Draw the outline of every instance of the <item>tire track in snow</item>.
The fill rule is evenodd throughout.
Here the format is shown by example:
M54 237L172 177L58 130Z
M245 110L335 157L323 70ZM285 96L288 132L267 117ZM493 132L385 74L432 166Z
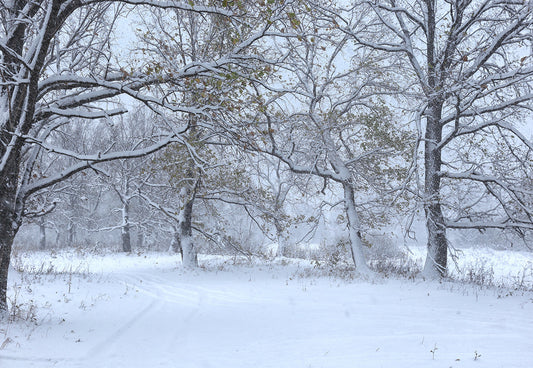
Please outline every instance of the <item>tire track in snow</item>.
M3 361L25 362L38 363L43 363L52 364L65 359L58 358L54 358L26 357L14 356L4 355L0 355L0 364Z
M141 306L142 309L129 318L118 327L103 332L99 342L88 349L81 359L76 359L69 364L67 360L59 359L59 363L66 364L65 367L73 368L73 363L78 363L80 367L90 367L92 362L106 361L105 367L122 367L123 362L131 358L127 358L123 355L129 346L138 346L148 353L147 358L159 361L172 361L175 357L176 348L182 351L190 344L191 326L195 325L194 319L204 311L211 307L245 305L261 303L265 301L278 303L277 298L264 298L245 290L236 291L224 289L226 285L221 285L222 290L210 287L196 285L194 280L189 284L181 280L177 282L173 277L178 277L175 273L168 274L169 277L147 272L140 272L132 273L126 272L112 275L115 280L127 286L127 291L135 290L137 296L149 299L148 305ZM157 330L157 334L149 333ZM118 320L123 321L123 317Z
M0 355L0 364L3 360L17 362L35 363L37 367L44 366L42 367L61 366L73 367L76 366L86 366L86 362L96 359L101 356L107 351L111 350L120 338L124 336L138 323L150 313L160 302L158 299L153 299L149 304L138 312L119 328L114 330L114 332L96 345L89 349L84 358L70 358L56 357L52 358L28 357L19 357Z
M175 280L151 274L141 273L136 275L125 274L120 276L129 280L126 284L132 285L137 289L147 295L159 298L167 302L183 305L184 304L191 306L197 306L201 303L207 303L211 305L224 306L230 306L235 304L267 302L272 302L276 299L268 298L263 298L256 295L251 299L249 293L244 294L226 290L222 291L214 288L202 286L177 283Z
M189 290L182 288L176 288L169 285L169 280L157 276L144 274L129 275L123 274L121 278L144 295L152 299L151 303L133 316L125 323L97 345L90 349L86 356L83 367L90 366L90 362L101 361L103 356L107 367L119 368L132 356L126 358L123 353L129 349L124 347L139 346L141 350L134 350L134 354L145 352L139 359L157 361L171 361L176 358L172 353L176 347L187 342L190 331L191 322L200 311L202 306L206 304L206 295L195 290ZM178 304L183 308L177 308ZM169 324L169 320L175 322ZM151 331L157 331L156 335Z
M160 301L154 298L147 306L137 313L132 317L125 323L106 338L95 346L90 349L86 355L86 360L94 359L94 357L103 355L106 350L110 350L117 342L124 335L143 319L149 315L150 311L154 309L156 305L160 304Z
M177 304L194 306L199 304L199 294L190 288L177 288L169 284L169 280L152 275L144 274L139 274L135 275L121 275L130 282L125 282L123 278L121 281L128 285L132 285L137 290L144 294L161 301L170 302Z

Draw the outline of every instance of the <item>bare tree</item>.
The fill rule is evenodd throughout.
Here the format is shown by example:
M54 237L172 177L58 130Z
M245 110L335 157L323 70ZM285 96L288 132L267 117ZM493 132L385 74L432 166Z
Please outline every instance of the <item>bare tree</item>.
M101 184L114 193L120 204L119 208L112 209L121 214L120 225L106 224L107 231L119 227L121 232L122 248L123 252L132 252L132 228L137 228L138 234L141 233L139 229L143 220L135 213L139 211L142 200L140 195L147 187L153 176L152 165L154 157L143 156L138 158L115 160L107 163L101 164L96 167L100 174ZM150 141L153 145L157 140L158 133L162 131L157 122L157 117L141 108L125 116L121 116L100 129L99 133L107 138L116 150L126 150L143 141Z
M275 157L267 155L255 155L258 157L250 157L250 161L254 160L252 169L259 186L265 193L264 197L255 205L267 222L273 224L275 235L269 237L277 243L277 247L273 256L282 257L286 252L288 237L288 231L291 225L300 221L305 221L309 219L316 221L316 217L312 215L308 216L310 217L291 215L287 208L290 202L291 193L303 187L298 185L298 179L295 174L286 167L283 162ZM263 231L268 234L268 230ZM306 191L300 191L301 194Z

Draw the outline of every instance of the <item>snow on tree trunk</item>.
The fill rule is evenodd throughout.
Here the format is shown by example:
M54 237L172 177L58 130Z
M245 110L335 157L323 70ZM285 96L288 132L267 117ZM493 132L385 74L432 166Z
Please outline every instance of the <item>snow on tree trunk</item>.
M129 212L129 203L125 202L123 206L122 211L122 226L121 230L122 244L122 248L123 252L131 252L131 237L130 233Z
M197 253L191 236L185 236L181 238L182 258L183 268L194 268L198 267L198 262Z
M338 181L342 183L344 194L345 210L348 222L350 249L353 261L356 268L360 273L367 274L372 272L367 266L363 250L363 246L361 236L361 223L357 211L355 203L355 195L352 183L352 174L337 152L330 130L324 133L324 139L328 146L329 161L334 169L338 174Z
M73 247L75 245L74 243L76 236L76 226L74 222L70 219L68 225L68 239L67 243L69 247Z
M187 200L187 202L183 210L183 220L181 223L181 239L180 239L182 254L182 260L184 268L194 268L198 267L197 250L194 244L192 237L192 215L194 199Z
M172 240L171 242L169 251L175 252L176 253L180 253L183 258L183 254L181 244L181 238L179 228L179 226L173 228L173 233Z
M423 272L426 277L433 278L437 278L445 275L447 264L447 249L446 228L441 206L440 202L441 180L440 172L442 164L441 157L441 150L437 146L437 142L440 142L442 138L442 129L440 125L440 121L442 112L442 102L431 101L427 119L427 124L425 136L425 205L426 225L428 238L427 251L428 251Z
M352 258L357 270L361 273L369 273L371 272L366 263L363 251L363 247L360 230L360 222L355 205L354 192L353 187L348 183L343 183L345 209L348 221L349 237Z
M275 256L278 257L283 257L285 252L286 245L286 241L285 237L283 233L283 227L279 220L275 218L274 223L276 230L276 234L278 246L276 252Z

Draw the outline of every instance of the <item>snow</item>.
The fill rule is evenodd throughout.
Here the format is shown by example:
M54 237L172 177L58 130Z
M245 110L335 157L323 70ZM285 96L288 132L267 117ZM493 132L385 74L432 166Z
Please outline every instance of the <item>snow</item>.
M488 248L465 248L452 251L458 256L455 262L449 257L449 268L448 273L460 279L464 279L465 275L472 271L492 277L494 284L512 288L518 285L533 290L533 256L532 252L522 251L496 250ZM426 252L425 247L416 246L418 247L411 247L406 251L411 259L421 266L425 258Z
M276 242L272 242L274 243L270 243L263 246L261 250L265 255L271 257L275 257L278 253L279 248L279 244Z
M531 367L533 362L533 292L480 287L452 282L432 282L360 277L348 274L343 278L323 276L306 261L284 258L280 261L247 263L239 259L210 256L200 256L200 269L186 272L181 266L178 256L158 253L92 255L63 252L54 253L35 252L16 255L13 265L19 272L11 271L9 298L16 298L23 311L31 313L34 305L36 322L17 320L0 326L0 368L37 367L199 367L303 367ZM533 255L525 253L479 251L479 255L498 264L506 262L517 268L533 259ZM495 273L513 271L502 266Z

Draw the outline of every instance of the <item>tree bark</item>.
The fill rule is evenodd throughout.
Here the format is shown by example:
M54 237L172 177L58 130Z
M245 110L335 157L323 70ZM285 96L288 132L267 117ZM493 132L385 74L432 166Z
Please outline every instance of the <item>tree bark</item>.
M173 232L172 239L169 251L172 251L176 253L180 253L182 258L183 258L183 253L181 245L180 227L179 223L177 227L173 227Z
M132 248L131 247L131 236L130 232L129 213L129 203L125 202L122 209L122 225L121 232L122 244L122 248L123 252L131 252Z
M10 262L10 256L14 238L16 233L12 225L13 220L8 212L2 206L0 209L0 315L7 310L7 289L8 273Z
M7 312L7 285L12 245L21 222L17 212L18 208L17 203L18 178L21 167L21 149L23 144L22 140L13 135L14 129L21 128L18 132L21 136L28 133L31 126L31 117L36 107L25 103L36 96L38 79L33 75L27 87L19 87L16 80L12 79L11 76L16 76L27 79L29 72L19 73L20 62L13 56L8 53L3 53L3 61L1 66L5 68L2 73L0 81L2 85L0 89L0 155L3 165L0 169L0 314ZM21 21L12 31L11 37L6 40L6 46L17 54L21 55L23 50L23 41L26 27ZM23 8L24 2L20 1L12 4L12 14L15 14ZM38 63L35 67L41 67Z
M194 268L198 267L197 250L192 238L192 221L193 207L197 192L200 185L199 170L193 161L189 160L188 167L186 171L187 178L195 179L194 185L188 186L185 188L186 196L186 202L182 211L182 215L180 227L180 243L182 255L182 263L185 268ZM191 129L189 138L194 142L198 141L197 117L191 114L189 117Z
M11 169L10 175L0 178L0 268L0 315L7 311L7 286L11 252L15 236L20 226L20 219L16 212L17 169L18 165L10 165L5 171Z
M194 200L194 196L187 201L183 211L183 220L180 225L181 229L181 234L180 243L182 251L182 263L185 268L194 268L198 267L198 263L197 250L193 241L192 236L192 215Z
M74 222L70 219L68 225L68 237L67 244L69 247L73 247L75 246L74 241L75 243L76 233L76 226Z
M357 270L361 273L369 273L371 272L366 263L364 254L363 253L363 245L361 237L361 226L355 205L354 190L352 186L349 182L344 182L343 184L345 207L345 211L347 216L349 233L350 249L353 261Z
M278 257L283 257L285 253L286 244L285 243L285 237L283 234L283 227L279 219L275 218L274 221L274 225L276 229L276 236L278 244L278 247L275 256Z
M426 224L428 238L427 247L427 254L423 272L425 276L432 278L444 276L446 274L447 262L447 246L446 229L440 201L441 181L440 171L442 166L441 155L441 151L438 145L442 138L442 129L440 125L440 121L442 112L442 102L430 100L425 137L425 200L424 204L425 208Z
M336 180L343 185L345 212L347 217L349 234L350 247L351 257L358 272L365 274L370 274L371 272L367 265L363 251L363 245L361 237L361 223L357 212L355 200L355 194L352 182L352 174L336 151L330 131L326 131L324 135L325 142L327 142L329 147L329 160L336 173L338 173L340 180Z
M427 51L426 60L428 71L428 82L429 90L427 94L428 101L426 117L425 148L424 166L425 170L425 192L424 205L428 238L426 259L423 272L425 276L432 278L442 277L446 274L447 260L447 249L446 228L441 206L441 178L440 174L442 163L442 152L439 146L442 139L442 130L441 119L445 97L442 92L442 75L439 75L436 69L436 57L437 53L436 42L436 4L434 0L426 0L428 18L427 36Z

